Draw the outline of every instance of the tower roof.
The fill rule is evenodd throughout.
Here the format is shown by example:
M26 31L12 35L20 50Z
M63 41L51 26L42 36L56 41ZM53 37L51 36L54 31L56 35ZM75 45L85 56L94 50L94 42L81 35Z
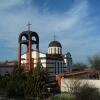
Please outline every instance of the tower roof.
M52 41L49 43L49 47L61 47L62 49L61 43L58 41Z

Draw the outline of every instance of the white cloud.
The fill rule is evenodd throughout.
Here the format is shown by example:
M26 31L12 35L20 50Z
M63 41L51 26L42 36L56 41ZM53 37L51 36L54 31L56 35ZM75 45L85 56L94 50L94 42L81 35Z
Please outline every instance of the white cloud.
M8 9L12 7L17 6L24 4L24 1L26 0L0 0L0 9L1 11L4 10Z

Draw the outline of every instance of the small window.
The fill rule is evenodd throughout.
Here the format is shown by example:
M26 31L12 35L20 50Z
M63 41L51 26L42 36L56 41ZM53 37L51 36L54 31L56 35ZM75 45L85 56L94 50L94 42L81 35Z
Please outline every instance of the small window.
M56 48L53 49L55 49L54 53L56 54Z
M60 49L58 47L58 54L60 54Z
M56 69L57 71L56 66L56 62L55 65L55 75L56 73Z
M36 37L32 36L32 40L35 41L36 41Z
M61 74L63 71L62 62L61 65Z
M51 49L51 55L52 53L52 47Z
M26 40L26 37L24 36L22 36L22 40Z
M62 53L62 49L60 47L60 55Z
M58 67L57 65L58 69L58 74L60 70L59 69L59 61L58 63Z

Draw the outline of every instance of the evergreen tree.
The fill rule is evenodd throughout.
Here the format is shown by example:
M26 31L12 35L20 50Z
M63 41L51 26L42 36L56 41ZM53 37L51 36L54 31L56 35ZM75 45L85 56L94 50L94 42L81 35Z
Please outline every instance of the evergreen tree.
M24 96L24 89L25 85L26 75L23 68L20 66L15 66L15 67L12 72L10 76L10 79L8 83L7 84L7 89L6 93L8 97L19 98L25 97Z
M5 74L5 76L1 77L0 80L1 80L0 85L0 93L2 96L6 96L12 98L37 98L35 97L41 98L43 93L45 92L45 86L47 75L46 71L42 66L40 62L36 65L38 66L31 71L27 72L26 73L22 66L20 66L16 65L11 73L12 74Z
M44 69L40 62L38 62L37 67L34 68L32 73L32 77L31 75L27 76L30 78L27 78L27 82L26 85L27 83L26 88L26 92L25 90L26 95L40 98L42 97L44 92L45 92L45 86L47 78L47 73L45 69L45 67Z

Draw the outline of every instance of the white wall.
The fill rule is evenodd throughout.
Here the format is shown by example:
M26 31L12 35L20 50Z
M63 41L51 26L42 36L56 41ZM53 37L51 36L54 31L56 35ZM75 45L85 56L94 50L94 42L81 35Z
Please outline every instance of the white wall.
M62 78L61 81L61 92L68 92L70 87L73 86L73 85L76 81L76 84L79 84L77 82L80 82L81 84L82 85L86 83L88 83L88 84L93 86L94 87L99 89L100 92L100 80L96 80L84 79L79 79L81 80L77 79L72 79ZM68 89L68 87L69 87L69 88Z
M32 57L34 61L34 67L36 67L37 59L37 52L36 51L32 51ZM26 55L27 54L25 54L21 56L21 64L23 64L27 63L26 60L27 62L26 58L27 60ZM43 67L46 67L46 59L42 59L40 60L41 62ZM38 56L41 58L42 57L46 58L46 54L42 53L39 52Z
M58 65L59 62L59 72L61 72L61 66L64 67L65 65L65 64L64 60L58 60L50 59L46 59L46 54L42 53L39 53L39 57L41 58L41 62L43 67L49 67L47 68L52 67L54 67L54 74L55 72L55 66L57 71ZM36 51L32 51L32 57L34 62L32 63L34 63L34 67L36 67L36 62L37 64L36 59L37 61L36 56ZM21 64L26 64L27 63L26 60L27 62L26 54L22 55L21 57L22 61L21 59ZM62 71L67 71L67 68L62 68ZM57 72L56 74L58 74ZM42 60L42 58L43 58L43 59Z

